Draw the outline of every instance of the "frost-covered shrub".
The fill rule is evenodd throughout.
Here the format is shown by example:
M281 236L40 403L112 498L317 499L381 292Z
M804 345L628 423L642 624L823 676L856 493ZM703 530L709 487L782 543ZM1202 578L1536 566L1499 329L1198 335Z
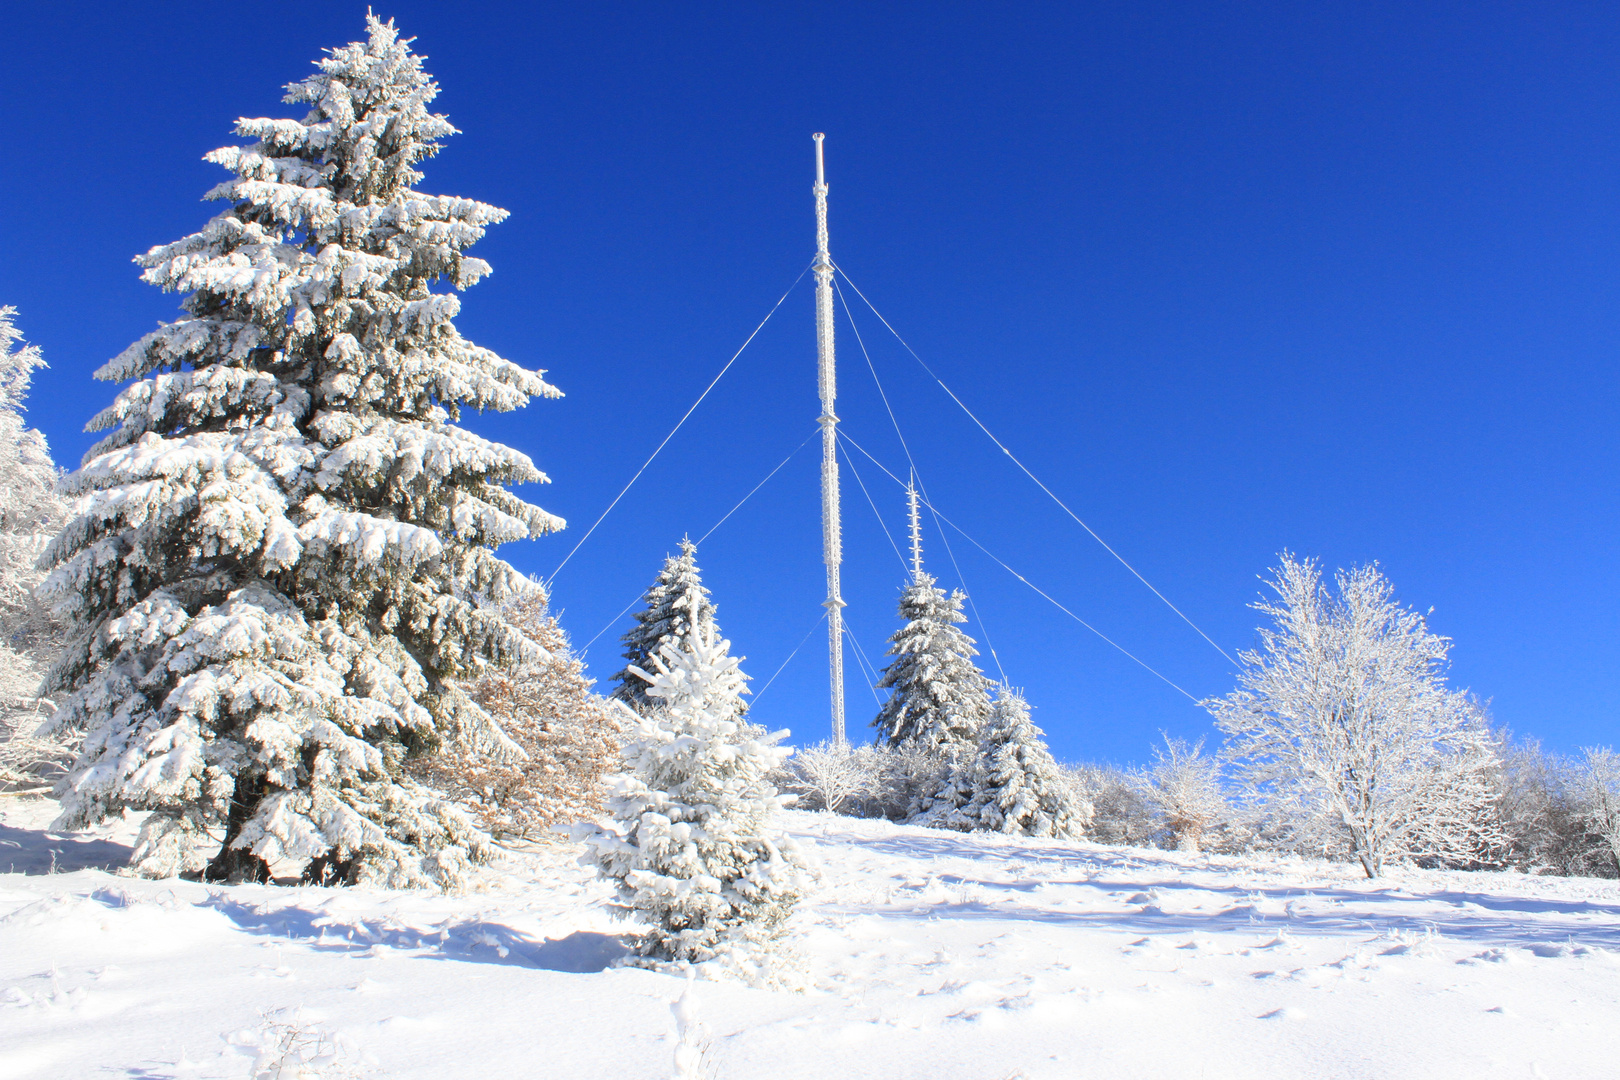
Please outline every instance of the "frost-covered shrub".
M1065 771L1073 787L1092 809L1086 837L1099 843L1115 845L1150 846L1162 829L1156 814L1145 798L1140 780L1136 774L1116 766L1092 763L1067 765Z
M497 721L507 738L523 752L516 757L501 745L482 747L467 739L450 742L441 753L417 758L410 771L428 785L460 803L496 838L541 839L553 825L595 819L603 809L606 775L616 766L623 725L623 709L593 692L582 662L572 654L566 633L548 611L542 593L510 601L501 614L546 652L544 657L489 670L462 688Z
M824 742L796 750L773 776L773 781L781 790L794 794L796 806L803 809L852 814L880 788L882 776L881 752L873 747Z
M681 646L665 642L651 672L642 673L656 708L639 718L622 751L624 772L615 778L605 821L575 833L589 847L583 861L617 884L620 907L640 918L647 930L637 946L641 961L649 966L694 964L714 960L752 980L772 979L771 951L801 895L806 864L796 844L782 830L776 814L785 801L767 779L789 751L777 744L785 732L769 733L741 717L744 678L725 640L717 640L709 623L700 623Z
M914 743L891 747L881 744L845 745L819 744L793 754L773 775L773 781L780 789L796 796L796 807L813 810L833 809L846 816L887 819L899 822L908 821L948 780L952 758Z
M1495 776L1496 798L1494 809L1505 837L1500 863L1530 874L1615 876L1614 862L1605 845L1590 828L1581 791L1580 764L1569 757L1548 752L1535 740L1514 741L1504 735L1502 762Z
M1027 702L1021 694L1004 685L986 724L975 756L957 763L927 809L915 819L917 824L968 831L987 831L1039 837L1080 838L1083 834L1092 808L1076 795L1042 739L1043 732L1031 721Z
M1228 817L1228 804L1221 787L1219 762L1203 753L1203 739L1194 744L1163 734L1164 748L1154 747L1155 762L1139 778L1146 801L1156 810L1167 833L1168 845L1185 852L1198 852L1206 834Z
M314 881L453 886L486 849L473 822L406 776L406 759L452 738L503 746L496 723L458 684L483 669L541 657L539 648L499 615L501 603L535 589L491 549L561 527L561 521L509 493L507 486L545 480L527 456L456 427L461 409L509 411L557 393L542 377L460 337L457 294L491 269L465 251L507 212L470 199L416 192L417 168L456 129L428 108L438 89L392 24L368 18L369 40L333 50L285 98L310 107L305 119L240 119L236 133L252 142L206 155L235 175L208 193L229 206L195 234L140 256L146 282L186 295L183 318L143 337L97 373L109 381L135 380L88 426L109 432L67 480L74 515L45 555L55 569L41 590L70 628L66 648L47 686L71 692L57 723L86 733L84 752L62 786L60 828L81 828L128 808L151 811L132 862L145 875L195 874L218 880L265 880L273 862Z

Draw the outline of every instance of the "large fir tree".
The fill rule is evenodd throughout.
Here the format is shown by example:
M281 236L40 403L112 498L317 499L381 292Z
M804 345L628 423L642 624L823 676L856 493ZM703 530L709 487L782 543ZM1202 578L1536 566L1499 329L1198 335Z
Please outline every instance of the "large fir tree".
M958 589L948 595L935 584L935 579L919 568L914 573L913 583L902 593L898 611L904 625L891 638L887 655L894 657L876 685L892 691L873 723L889 746L912 744L953 756L969 755L976 747L981 727L990 715L989 681L971 659L978 655L973 640L956 625L968 621L962 611L965 595Z
M720 634L709 590L703 586L700 571L695 561L697 547L687 538L682 538L679 555L668 556L657 578L643 596L643 609L635 613L636 624L622 638L626 667L612 677L618 685L610 696L643 713L655 703L647 694L648 683L637 671L650 671L663 643L682 644L693 628L706 620L712 624L716 635Z
M537 647L501 617L498 602L536 587L491 553L498 544L553 531L563 523L505 490L505 485L545 480L527 456L454 427L462 408L510 410L559 393L534 373L462 338L453 324L461 291L490 271L464 252L507 212L469 199L416 192L417 168L456 129L428 108L438 89L392 24L368 17L368 40L333 50L284 99L311 107L304 119L240 119L235 132L253 143L222 148L205 157L236 174L208 194L229 206L197 233L139 257L147 283L185 294L184 317L142 338L97 373L109 381L135 380L89 427L111 430L66 482L78 509L46 556L56 566L45 588L72 631L52 683L71 692L60 722L87 730L86 749L63 785L60 828L81 828L128 808L151 811L133 861L145 874L200 873L213 880L264 879L273 863L317 880L452 884L482 846L469 821L407 778L403 760L450 737L498 743L491 719L456 684L483 665L539 655Z

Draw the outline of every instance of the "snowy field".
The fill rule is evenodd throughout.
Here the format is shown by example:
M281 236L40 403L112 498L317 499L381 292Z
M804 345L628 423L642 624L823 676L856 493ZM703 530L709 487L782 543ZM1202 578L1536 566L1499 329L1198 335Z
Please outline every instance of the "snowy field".
M711 1074L721 1080L862 1077L991 1080L1051 1078L1615 1077L1620 1067L1620 882L1401 870L1372 885L1347 866L1269 859L1237 859L940 832L795 812L789 826L819 861L824 879L804 906L796 939L812 989L803 995L700 980L692 996L711 1037ZM249 1077L261 1044L298 1031L334 1042L343 1075L434 1080L549 1077L654 1080L670 1077L674 1027L669 1006L686 988L678 977L607 966L619 950L603 890L565 848L507 856L485 891L454 897L357 889L210 886L125 879L104 871L128 855L128 826L87 838L46 835L54 804L6 798L0 807L0 907L0 1077Z

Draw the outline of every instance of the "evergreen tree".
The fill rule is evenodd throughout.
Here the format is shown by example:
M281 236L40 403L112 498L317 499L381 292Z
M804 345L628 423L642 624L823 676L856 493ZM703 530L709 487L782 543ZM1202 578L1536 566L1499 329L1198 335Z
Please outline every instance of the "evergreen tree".
M885 668L877 686L893 690L873 723L890 746L909 743L953 755L971 754L976 747L981 727L990 714L989 681L971 659L978 655L972 639L956 626L967 621L962 611L965 596L959 589L946 596L933 577L917 569L912 585L903 592L898 612L905 625L891 637L888 655L896 658Z
M368 40L330 51L284 100L311 106L305 119L240 119L236 134L257 141L206 155L236 175L208 193L230 205L197 233L139 257L147 283L187 295L183 318L143 337L97 373L109 381L135 380L88 427L110 431L65 483L79 509L46 554L55 568L44 588L71 631L49 685L72 691L59 722L88 731L84 752L63 785L59 828L82 828L128 808L151 811L132 862L145 874L200 873L212 880L264 880L273 861L317 881L452 885L484 848L467 818L408 779L404 760L449 738L498 743L494 722L456 683L484 667L539 657L540 649L501 617L499 604L536 587L491 553L496 545L560 529L562 521L514 497L504 485L545 481L528 457L453 426L462 408L507 411L559 393L534 373L462 338L453 323L461 291L490 271L464 252L507 212L469 199L417 193L417 169L456 129L428 108L438 89L393 25L368 16Z
M639 915L649 927L638 949L647 966L719 960L752 977L768 975L769 946L778 938L801 893L805 859L774 819L784 800L767 777L790 752L777 744L786 732L769 733L739 717L745 677L710 621L702 618L681 643L664 642L650 672L640 672L657 707L639 720L623 751L624 773L616 778L609 819L579 833L591 849L584 860L616 883L622 907Z
M1082 835L1086 817L1085 807L1077 802L1071 783L1065 778L1042 738L1043 732L1031 722L1028 703L1021 694L1004 685L1000 691L974 760L961 762L919 823L968 831L989 831L1039 837L1077 838Z
M650 670L664 642L683 643L693 627L706 619L713 624L717 637L721 631L714 621L715 609L695 561L696 549L688 538L682 538L678 556L668 556L656 580L644 595L644 608L635 614L636 625L623 636L625 668L612 677L619 684L611 695L641 713L654 706L648 695L648 682L637 672Z

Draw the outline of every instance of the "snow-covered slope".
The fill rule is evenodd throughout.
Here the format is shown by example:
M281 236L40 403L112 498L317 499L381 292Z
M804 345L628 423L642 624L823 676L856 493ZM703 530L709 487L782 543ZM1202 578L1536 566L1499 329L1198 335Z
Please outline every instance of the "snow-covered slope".
M790 827L823 866L795 939L814 988L800 995L701 981L692 992L719 1080L857 1077L963 1079L1208 1077L1606 1077L1620 1061L1620 882L1398 870L1374 885L1342 865L1197 856L1084 844L962 835L793 812ZM0 884L0 1077L247 1077L263 1047L300 1033L337 1049L337 1063L322 1074L437 1080L540 1077L633 1080L670 1077L674 1027L669 1006L686 988L676 977L607 966L619 950L601 886L575 864L571 847L510 856L488 890L458 897L358 889L210 886L120 878L97 868L127 855L128 829L85 839L46 836L51 804L6 799L0 810Z

